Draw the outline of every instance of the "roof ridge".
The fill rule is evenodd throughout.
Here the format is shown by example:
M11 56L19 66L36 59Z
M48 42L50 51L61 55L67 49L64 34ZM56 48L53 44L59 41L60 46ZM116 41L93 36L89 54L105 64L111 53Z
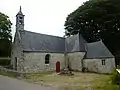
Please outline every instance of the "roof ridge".
M43 35L48 36L59 38L66 39L63 37L57 36L45 34L40 33L36 32L29 31L25 30L18 30L21 32L27 32L35 34Z

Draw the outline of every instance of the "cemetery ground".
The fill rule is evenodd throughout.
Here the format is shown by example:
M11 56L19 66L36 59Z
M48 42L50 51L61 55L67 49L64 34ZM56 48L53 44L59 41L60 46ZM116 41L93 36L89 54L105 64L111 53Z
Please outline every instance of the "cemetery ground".
M74 72L73 71L74 75L72 76L61 76L56 74L52 72L48 72L50 73L34 74L27 75L26 79L24 79L25 81L33 83L40 84L46 86L56 87L57 89L58 90L120 90L120 86L114 85L111 83L111 75L109 74L102 74L90 73Z

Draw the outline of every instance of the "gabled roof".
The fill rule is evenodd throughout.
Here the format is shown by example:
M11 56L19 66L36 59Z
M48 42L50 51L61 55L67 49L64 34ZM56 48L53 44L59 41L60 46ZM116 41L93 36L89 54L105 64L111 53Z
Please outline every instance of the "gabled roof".
M99 42L87 43L86 48L87 49L86 58L110 58L114 57L112 54L107 48L102 41L97 41Z
M83 37L81 36L83 35L76 34L78 35L74 35L70 37L65 38L61 37L48 35L37 33L32 32L23 30L19 30L21 40L20 38L20 44L23 51L34 52L45 52L50 53L48 52L53 53L51 52L57 53L61 53L68 52L66 53L73 52L86 52L85 58L109 58L114 57L111 53L103 43L102 41L95 42L91 43L87 43Z
M82 51L80 52L85 52L85 44L86 42L82 36L83 35L78 34L76 35L74 35L66 38L65 42L66 52L77 52Z
M65 50L65 38L54 36L48 35L37 33L32 32L23 30L20 30L19 32L20 34L21 40L20 44L21 42L21 46L24 51L32 51L47 52L64 52Z
M21 39L20 41L22 49L25 51L34 52L34 51L39 52L53 52L57 53L55 52L61 53L68 52L83 51L85 52L85 44L86 42L82 36L83 35L76 34L78 35L74 35L65 39L66 38L61 37L48 35L44 34L37 33L24 30L19 30L20 35Z

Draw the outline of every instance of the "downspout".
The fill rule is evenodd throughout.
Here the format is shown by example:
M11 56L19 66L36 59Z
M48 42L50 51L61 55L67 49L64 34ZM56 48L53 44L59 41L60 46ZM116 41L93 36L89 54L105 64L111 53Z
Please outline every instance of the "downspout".
M65 40L65 50L64 54L65 58L65 69L67 69L68 65L68 60L67 62L68 58L67 51L66 41L66 37Z
M84 61L83 61L85 56L84 54L84 56L81 60L81 72L83 70L84 66ZM79 51L81 51L80 48L80 40L81 36L79 31L78 36L79 34Z
M87 51L87 47L85 43L85 54L81 62L82 66L82 72L84 72L84 71L88 69L86 68L85 65L84 59L86 58Z
M67 65L66 59L67 55L66 50L67 52L66 45L66 37L65 39L65 49L64 54L65 66L65 70L66 68L66 63Z

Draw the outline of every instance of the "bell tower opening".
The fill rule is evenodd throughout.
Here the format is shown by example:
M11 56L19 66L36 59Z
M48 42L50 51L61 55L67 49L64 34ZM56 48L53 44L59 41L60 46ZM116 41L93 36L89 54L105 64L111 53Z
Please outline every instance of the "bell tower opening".
M22 10L20 5L20 9L16 16L16 30L24 30L24 16L26 15L23 15Z

